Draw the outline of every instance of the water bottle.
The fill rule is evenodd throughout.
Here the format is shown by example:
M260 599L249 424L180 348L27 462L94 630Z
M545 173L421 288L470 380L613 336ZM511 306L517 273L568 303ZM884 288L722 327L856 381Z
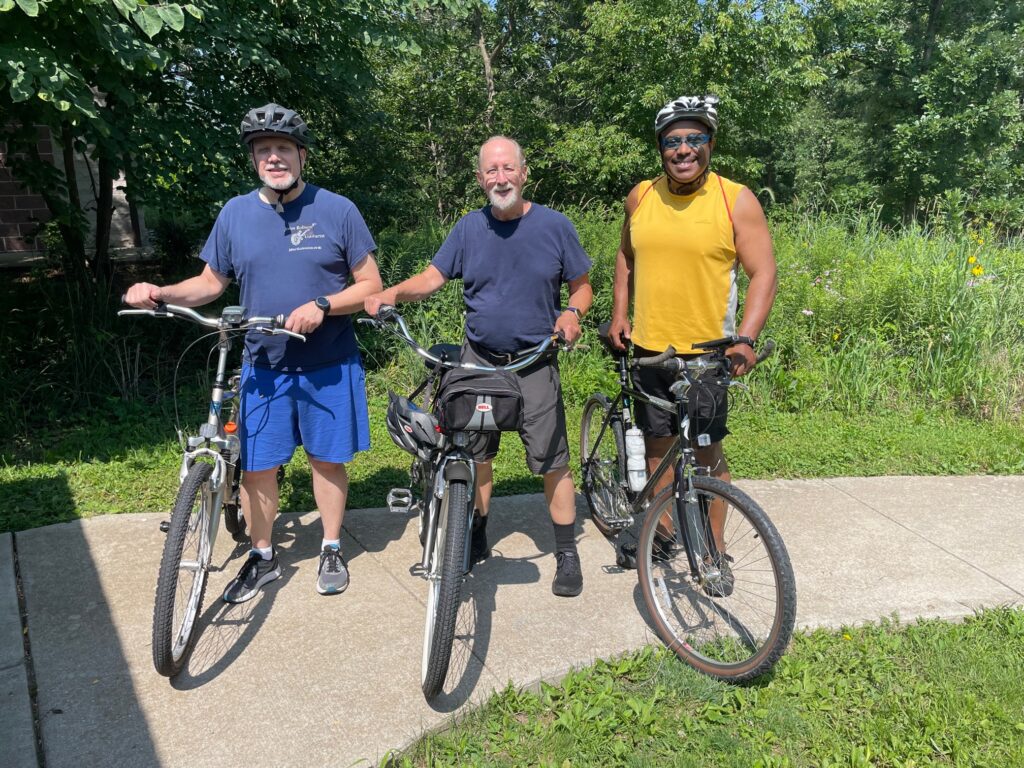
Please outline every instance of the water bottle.
M627 467L628 483L631 490L637 492L643 489L647 480L645 443L641 430L634 426L625 431L625 446L627 461Z

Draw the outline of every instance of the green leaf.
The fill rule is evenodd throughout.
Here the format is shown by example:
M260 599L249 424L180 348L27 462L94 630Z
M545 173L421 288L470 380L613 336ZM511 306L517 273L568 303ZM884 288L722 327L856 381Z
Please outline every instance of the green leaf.
M138 8L138 4L137 0L113 0L115 6L120 13L127 19L131 20L131 14L135 12Z
M16 0L19 7L23 10L25 14L31 17L34 17L38 16L39 10L39 6L37 0Z
M151 39L159 32L163 25L163 21L160 16L158 9L151 6L146 6L132 14L132 18L141 30Z
M199 20L203 20L203 12L196 6L192 4L187 4L183 6L184 10L194 17L195 19Z
M160 17L166 25L175 31L182 31L185 22L184 14L181 8L178 4L169 4L167 5L158 6L157 10Z
M0 0L0 12L8 11L15 7L15 3L14 0Z

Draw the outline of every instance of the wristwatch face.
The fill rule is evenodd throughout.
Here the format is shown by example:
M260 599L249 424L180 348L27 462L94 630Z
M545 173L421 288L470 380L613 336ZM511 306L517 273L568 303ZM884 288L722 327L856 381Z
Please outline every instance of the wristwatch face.
M315 303L318 308L322 310L325 314L329 312L331 307L329 300L325 296L320 296L315 299Z

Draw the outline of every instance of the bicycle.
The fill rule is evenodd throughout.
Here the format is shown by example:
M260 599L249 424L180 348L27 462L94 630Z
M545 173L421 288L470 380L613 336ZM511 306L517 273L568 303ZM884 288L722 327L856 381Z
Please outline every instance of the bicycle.
M582 487L593 522L606 537L613 540L645 514L636 545L636 566L644 603L660 638L682 661L718 679L736 682L753 679L770 669L786 650L794 628L796 612L795 578L786 548L775 526L756 502L733 485L710 476L710 469L697 463L694 446L711 444L707 435L690 436L689 403L708 382L722 386L743 386L731 380L730 363L724 351L739 341L735 336L692 345L705 354L691 359L678 359L672 347L653 357L629 360L629 354L611 347L607 323L600 328L601 342L617 361L620 389L611 402L602 392L590 396L584 408L581 430ZM680 429L672 446L641 488L630 487L624 434L632 425L633 402L643 402L674 414ZM643 366L660 368L674 374L673 403L646 393L634 383L634 371ZM671 483L657 492L659 482L670 469L674 475ZM756 362L772 353L770 341Z
M196 640L196 619L201 609L222 510L226 529L237 542L245 539L246 523L239 502L239 467L240 446L237 421L240 372L227 375L227 362L234 335L251 331L273 335L286 335L305 341L305 336L282 329L285 316L245 318L245 308L238 306L225 307L219 318L204 316L189 308L160 303L156 309L120 310L117 315L148 315L153 317L185 319L214 329L217 337L218 356L206 422L200 427L198 435L186 436L178 429L183 453L179 476L179 488L169 521L161 521L160 528L166 535L156 587L152 632L153 663L157 673L172 678L184 668ZM223 414L225 403L228 407L227 419Z
M415 512L418 516L422 558L414 572L428 582L428 587L421 669L421 689L428 700L440 693L448 673L463 579L470 568L470 530L473 517L476 471L469 443L474 432L501 430L502 423L515 408L515 394L502 390L501 382L492 385L478 381L461 389L453 378L460 371L499 375L507 374L529 367L546 354L556 337L552 335L539 344L517 354L504 366L490 366L460 361L460 347L453 344L437 344L425 349L414 340L401 316L391 306L381 306L376 318L360 318L358 322L389 332L413 349L425 361L427 376L406 399L390 391L387 418L388 431L395 443L413 456L410 472L410 488L393 488L386 501L391 512ZM423 409L413 401L423 393ZM462 403L468 403L464 413L460 412Z

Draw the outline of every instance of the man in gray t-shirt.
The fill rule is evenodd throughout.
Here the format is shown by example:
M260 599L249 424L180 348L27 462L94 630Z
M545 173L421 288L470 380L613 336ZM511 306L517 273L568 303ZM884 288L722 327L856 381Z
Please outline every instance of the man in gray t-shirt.
M425 299L451 279L462 278L466 305L466 339L461 359L493 365L522 349L538 343L553 333L560 333L570 345L580 336L579 320L592 304L592 292L588 275L590 261L580 245L576 230L564 215L524 199L521 193L529 172L521 148L514 140L498 135L483 143L478 154L477 180L491 203L460 218L426 270L366 300L365 309L374 316L381 306ZM582 590L582 576L575 540L575 492L569 466L569 452L557 359L552 357L517 373L524 397L524 425L520 432L531 471L542 476L555 533L556 571L551 590L559 596L577 596ZM477 480L471 550L473 563L489 556L485 525L493 486L492 461L497 451L501 433L488 433L473 445L477 469ZM569 283L569 305L563 308L560 301L561 283Z

